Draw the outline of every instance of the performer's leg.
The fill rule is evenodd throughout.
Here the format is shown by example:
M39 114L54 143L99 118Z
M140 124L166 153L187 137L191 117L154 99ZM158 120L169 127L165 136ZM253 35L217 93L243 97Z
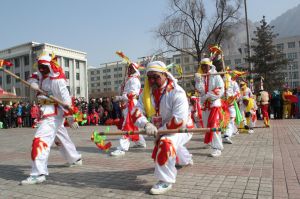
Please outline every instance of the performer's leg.
M62 155L67 161L70 165L80 160L81 160L81 154L78 153L74 144L69 136L66 128L63 125L58 128L57 135L56 135L59 140L61 144L61 146L59 146L60 151Z
M139 135L139 140L134 142L136 147L139 147L146 148L146 142L143 136L144 135Z
M182 143L178 143L178 146L176 152L177 160L177 164L180 165L184 166L185 165L193 165L192 154L191 155L185 146L186 143L192 138L192 134L188 133L186 134L180 134L179 136L181 137L180 142Z

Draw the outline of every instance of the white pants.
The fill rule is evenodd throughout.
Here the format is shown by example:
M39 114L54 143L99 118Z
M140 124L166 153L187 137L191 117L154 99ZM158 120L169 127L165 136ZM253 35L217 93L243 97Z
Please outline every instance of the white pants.
M121 138L120 139L120 146L117 147L117 149L124 151L128 151L128 150L130 146L130 139L128 138L123 137ZM146 146L146 142L143 136L141 135L139 135L139 140L135 142L133 142L137 145L141 145Z
M187 133L177 133L175 134L165 135L160 138L162 139L166 138L170 140L171 140L173 144L176 151L176 155L178 159L178 164L181 165L185 165L189 164L192 158L192 156L184 145L191 139L192 135L193 134ZM176 182L177 170L175 166L176 162L176 157L169 157L166 163L162 166L160 166L156 159L155 164L155 170L154 175L161 181L167 182L170 183L174 183ZM159 148L158 151L160 150Z
M78 153L73 142L71 140L66 129L63 124L64 124L64 118L60 115L56 116L48 117L42 120L41 124L37 130L34 137L36 138L40 138L40 141L44 142L47 147L43 147L41 143L36 158L32 162L32 170L30 175L42 175L40 174L48 175L48 171L47 166L50 149L53 143L56 135L62 145L59 148L61 153L68 163L72 163L81 158L81 154Z
M211 143L210 144L213 149L223 150L224 149L222 141L221 132L213 132L213 138ZM207 127L209 114L210 114L210 110L206 110L202 112L203 122L205 128Z
M229 106L230 120L225 132L224 136L229 137L231 137L234 132L236 131L235 120L236 116L236 112L234 106Z

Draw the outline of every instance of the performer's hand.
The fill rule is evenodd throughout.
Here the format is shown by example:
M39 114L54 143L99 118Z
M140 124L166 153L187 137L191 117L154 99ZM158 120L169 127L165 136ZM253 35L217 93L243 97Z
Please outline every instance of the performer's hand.
M69 125L72 129L76 129L80 127L79 126L77 122L76 123L73 117L73 115L69 115L71 116L67 116L66 119Z
M145 129L146 133L148 136L152 136L156 137L156 136L158 132L157 128L152 123L148 122L145 126Z

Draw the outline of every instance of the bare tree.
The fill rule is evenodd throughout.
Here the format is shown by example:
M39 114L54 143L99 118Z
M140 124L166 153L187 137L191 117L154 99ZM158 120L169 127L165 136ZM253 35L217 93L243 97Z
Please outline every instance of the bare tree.
M200 63L202 55L209 44L220 44L221 42L228 33L228 27L239 19L239 10L241 7L241 0L170 0L170 7L171 13L167 16L165 18L164 22L160 25L156 31L157 35L166 45L167 49L184 53L192 56ZM207 6L214 2L213 6L209 9ZM207 12L208 8L210 12Z

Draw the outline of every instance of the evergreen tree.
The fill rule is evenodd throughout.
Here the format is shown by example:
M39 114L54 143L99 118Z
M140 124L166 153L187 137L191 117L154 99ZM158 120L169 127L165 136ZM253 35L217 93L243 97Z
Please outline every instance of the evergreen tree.
M266 21L264 15L263 18L260 22L260 27L257 27L255 33L256 37L251 39L255 42L251 47L253 51L253 55L249 58L246 59L252 63L253 63L253 67L252 71L255 75L255 87L258 88L259 83L262 76L264 79L264 89L268 91L272 91L275 89L280 89L284 82L284 78L282 73L280 72L283 66L287 64L288 62L284 57L282 52L276 48L277 47L273 44L273 40L279 35L273 33L274 26L270 26Z

